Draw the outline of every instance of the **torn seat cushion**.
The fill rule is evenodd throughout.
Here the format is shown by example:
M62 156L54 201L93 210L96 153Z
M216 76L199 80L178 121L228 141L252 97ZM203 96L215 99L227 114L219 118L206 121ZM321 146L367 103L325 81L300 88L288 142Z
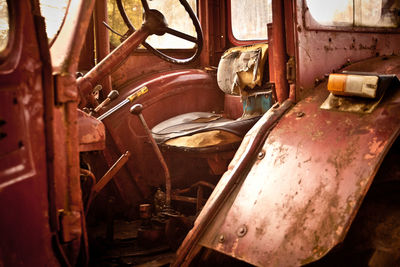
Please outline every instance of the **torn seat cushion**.
M168 140L174 139L179 137L188 136L192 136L191 142L196 142L192 139L196 137L196 133L200 133L212 131L216 136L212 137L208 134L206 138L217 139L227 136L229 135L223 133L226 132L236 135L239 139L229 137L229 140L233 140L240 143L241 139L260 117L261 116L237 120L233 120L222 117L221 115L207 112L192 112L173 117L156 125L152 130L152 133L154 138L158 144L163 144ZM204 146L204 140L198 142L200 146ZM173 146L177 142L168 142ZM200 138L204 138L204 135L197 135Z
M217 75L217 81L220 88L224 93L232 95L241 95L241 90L245 88L253 89L256 85L261 86L267 56L268 44L256 44L251 46L234 47L229 49L223 54L219 63Z

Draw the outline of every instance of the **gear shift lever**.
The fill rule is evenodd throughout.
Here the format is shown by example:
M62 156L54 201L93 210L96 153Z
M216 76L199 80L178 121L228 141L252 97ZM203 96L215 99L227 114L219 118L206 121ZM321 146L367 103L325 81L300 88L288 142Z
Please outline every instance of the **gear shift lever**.
M166 209L170 209L171 205L171 180L169 170L164 158L159 148L152 135L151 131L148 126L142 114L143 106L140 104L134 104L130 109L130 113L138 116L141 122L150 141L154 151L164 170L165 177L166 191Z

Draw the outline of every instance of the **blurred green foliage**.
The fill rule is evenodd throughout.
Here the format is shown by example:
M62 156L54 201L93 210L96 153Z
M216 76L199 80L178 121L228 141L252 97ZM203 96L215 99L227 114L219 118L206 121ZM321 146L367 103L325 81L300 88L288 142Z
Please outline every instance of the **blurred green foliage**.
M112 1L108 1L107 6L108 12L109 24L114 30L123 35L127 32L128 28L125 24L119 12L117 4L115 0L110 0ZM122 0L125 10L129 18L136 29L140 28L142 22L143 12L141 2L140 0ZM110 38L111 45L117 47L120 43L120 37L112 32Z
M178 0L148 0L148 2L150 9L155 9L159 11L164 15L169 27L193 36L197 36L192 21L182 5ZM156 48L193 48L194 44L177 37L167 34L161 36L153 35L148 37L147 42ZM122 0L123 5L128 17L136 29L140 28L143 20L143 10L140 0ZM107 8L108 8L108 14L109 24L114 30L123 35L129 30L124 23L117 6L116 0L109 0ZM110 38L111 45L115 47L120 44L120 37L112 32ZM196 14L196 0L188 0L187 2L190 4Z

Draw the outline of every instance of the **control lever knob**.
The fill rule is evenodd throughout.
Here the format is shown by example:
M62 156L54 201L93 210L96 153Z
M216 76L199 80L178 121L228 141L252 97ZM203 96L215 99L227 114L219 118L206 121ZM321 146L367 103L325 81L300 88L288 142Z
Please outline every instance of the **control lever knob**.
M107 96L108 99L109 97L110 101L111 101L115 99L119 96L119 92L116 90L112 90Z
M141 114L141 113L143 109L143 105L139 104L137 104L133 105L130 109L130 113L134 115L137 115Z

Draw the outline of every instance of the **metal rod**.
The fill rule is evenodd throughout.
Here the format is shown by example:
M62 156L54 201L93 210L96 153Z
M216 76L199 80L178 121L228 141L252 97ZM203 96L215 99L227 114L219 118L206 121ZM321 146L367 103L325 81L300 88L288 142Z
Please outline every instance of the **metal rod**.
M128 160L130 156L130 152L126 151L110 168L97 183L94 184L91 190L86 206L85 214L87 214L92 201L96 196L111 180L115 175L122 167ZM82 168L81 171L82 173Z
M144 86L137 90L126 98L126 99L122 101L117 105L97 118L98 120L102 120L104 119L127 104L127 103L132 102L141 96L145 94L149 91L147 87L145 86Z
M202 208L204 199L203 198L203 188L202 186L198 186L197 189L197 195L196 208L196 212L199 212L201 209Z
M184 202L196 204L197 202L197 198L185 196L177 195L174 194L170 197L174 200Z
M142 27L131 35L120 45L109 54L83 77L79 78L77 81L77 85L81 95L85 96L89 94L94 86L103 78L112 72L116 66L117 66L126 59L128 55L136 49L150 34L149 30L145 27Z
M101 121L102 120L104 119L113 113L121 108L125 105L130 102L128 99L125 99L122 101L114 107L109 110L97 118L97 119Z
M285 29L284 12L283 1L279 0L272 0L272 5L273 15L272 17L273 21L272 25L273 25L272 33L273 37L273 47L272 52L274 72L275 78L274 76L275 88L278 102L281 103L287 99L289 95L289 91L288 82L286 79L286 69L287 55L286 50Z
M85 207L85 210L87 210L89 202L91 201L93 193L93 187L96 183L96 179L93 173L90 171L86 169L81 168L80 171L80 175L82 176L86 176L90 178L91 180L91 189L89 193L89 195L87 199L86 203L84 203Z
M165 176L166 192L166 204L167 208L171 207L171 179L168 167L162 154L159 148L152 135L151 131L148 126L141 112L137 114L149 138L154 151L161 164L164 171Z
M115 175L125 164L128 160L130 156L130 152L126 151L114 164L94 186L93 189L94 195L95 195L103 189Z

